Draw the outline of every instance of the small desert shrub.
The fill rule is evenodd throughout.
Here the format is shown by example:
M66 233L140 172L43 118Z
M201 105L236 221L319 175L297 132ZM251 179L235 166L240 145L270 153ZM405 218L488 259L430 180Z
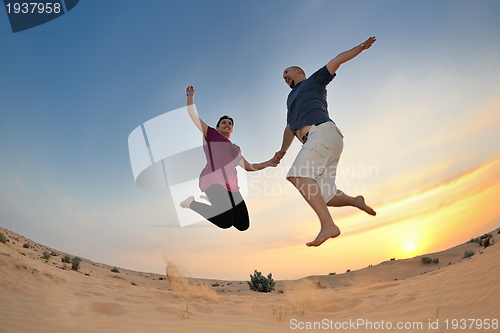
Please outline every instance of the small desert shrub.
M49 252L45 251L43 253L43 257L44 259L49 260L51 258L51 254Z
M433 258L425 256L421 258L421 262L424 264L430 264L432 263L437 264L439 263L439 259L437 258Z
M28 249L29 247L30 249L30 245L27 243L26 242L23 246L23 247Z
M3 233L0 233L0 242L4 244L7 242L7 239Z
M428 264L432 263L432 259L429 257L422 257L421 260L423 264Z
M483 238L482 245L485 248L491 245L490 240L492 238L485 238L484 240Z
M484 247L485 248L493 244L492 234L490 232L489 234L485 234L480 237L480 240L479 245Z
M463 259L468 258L474 255L475 253L475 252L471 250L467 250L464 252Z
M250 275L250 281L247 281L247 282L249 286L252 291L265 292L263 293L271 292L276 289L275 288L275 283L273 279L272 280L272 275L270 272L268 275L266 279L266 277L262 275L262 273L255 270L254 275Z
M70 263L71 259L71 256L67 255L65 255L61 257L61 261L65 263Z
M115 267L112 269L111 268L111 272L118 273L120 273L119 269Z
M80 266L81 259L77 257L75 257L71 259L72 269L73 270L77 271L79 270Z

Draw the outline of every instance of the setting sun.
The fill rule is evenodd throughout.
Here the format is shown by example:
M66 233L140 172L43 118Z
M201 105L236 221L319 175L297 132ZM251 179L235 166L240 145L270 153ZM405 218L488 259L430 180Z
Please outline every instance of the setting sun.
M407 243L407 249L409 252L413 252L415 249L415 245L413 241L409 240Z

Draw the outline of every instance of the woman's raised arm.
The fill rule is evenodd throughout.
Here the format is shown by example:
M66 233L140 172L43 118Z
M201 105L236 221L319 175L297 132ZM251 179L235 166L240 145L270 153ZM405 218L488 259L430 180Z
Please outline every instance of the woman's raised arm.
M195 90L193 86L188 86L186 89L188 113L196 127L202 132L205 137L207 134L208 125L202 120L198 116L194 107L194 94L196 90Z

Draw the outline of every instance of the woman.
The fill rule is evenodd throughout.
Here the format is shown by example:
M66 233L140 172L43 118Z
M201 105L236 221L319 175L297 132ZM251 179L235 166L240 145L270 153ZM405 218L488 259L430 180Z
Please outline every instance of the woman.
M181 207L190 208L217 226L226 229L232 226L241 231L247 230L249 226L249 219L247 207L239 191L236 166L240 166L247 171L255 171L270 167L275 167L279 161L276 157L263 163L250 164L242 155L241 149L230 141L230 137L233 132L234 120L227 116L222 116L219 120L215 129L209 126L198 117L193 106L195 90L193 86L186 87L188 113L194 123L204 136L204 144L203 148L207 159L207 163L200 176L199 185L201 190L207 194L201 198L207 199L211 205L195 201L192 195L180 203Z

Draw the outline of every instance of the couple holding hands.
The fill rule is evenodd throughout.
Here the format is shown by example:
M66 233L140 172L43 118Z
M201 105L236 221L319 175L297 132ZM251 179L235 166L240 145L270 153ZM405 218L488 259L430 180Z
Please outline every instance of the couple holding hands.
M236 166L240 166L247 171L257 171L269 167L276 167L296 137L303 144L286 177L297 189L316 213L320 222L320 231L313 241L306 243L307 246L318 246L330 238L334 238L340 235L340 230L334 222L327 207L353 206L373 216L377 213L366 204L363 196L352 197L337 189L335 182L337 166L343 149L343 135L328 115L326 86L333 80L340 65L352 59L371 46L377 40L373 36L365 41L351 49L339 54L320 69L308 77L300 67L294 66L286 68L283 73L284 82L292 89L287 98L287 124L284 131L281 149L269 160L261 163L249 163L242 155L241 149L230 141L230 137L233 132L234 120L226 115L220 118L215 128L209 126L198 117L194 108L194 86L186 87L188 113L194 123L204 136L204 149L207 163L200 176L199 183L201 191L207 195L201 197L211 204L196 201L192 196L179 203L183 207L193 210L220 228L234 227L241 231L249 229L249 217L246 205L239 191L237 180Z

